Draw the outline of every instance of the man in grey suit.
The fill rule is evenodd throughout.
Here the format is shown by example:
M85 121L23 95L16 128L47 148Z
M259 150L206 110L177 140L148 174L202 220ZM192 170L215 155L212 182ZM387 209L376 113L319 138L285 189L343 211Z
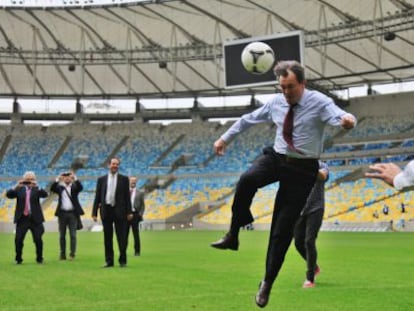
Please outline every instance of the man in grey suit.
M141 190L136 189L137 179L136 177L130 177L129 180L130 186L131 206L132 204L133 218L128 221L127 238L127 243L128 240L130 228L132 229L134 240L134 251L135 256L140 256L141 250L141 246L139 232L139 223L143 220L143 216L145 209L145 203L144 198L145 194L144 191L139 191Z
M128 177L118 173L120 163L120 159L114 157L109 160L108 167L109 171L107 175L102 176L98 178L97 183L95 197L93 205L92 216L93 220L97 221L98 210L100 210L100 216L102 221L104 234L105 258L105 263L104 268L114 267L113 233L114 226L120 254L119 259L120 267L126 267L127 261L126 251L127 247L127 221L133 217L130 198L129 187L129 181Z

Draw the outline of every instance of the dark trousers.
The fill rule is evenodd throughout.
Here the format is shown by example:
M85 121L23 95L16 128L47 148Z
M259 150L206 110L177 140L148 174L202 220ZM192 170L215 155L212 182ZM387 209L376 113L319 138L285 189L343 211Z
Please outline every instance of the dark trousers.
M315 271L317 266L317 256L316 241L319 230L322 224L324 209L322 208L307 214L301 215L297 222L295 226L294 234L295 246L297 250L300 254L307 262L307 266L306 279L312 282L314 282Z
M106 263L112 265L114 264L113 234L115 226L115 231L119 249L119 264L127 264L127 257L126 253L127 245L127 222L126 215L124 219L120 219L115 216L115 210L113 207L107 206L106 209L105 217L102 221L104 234L105 258Z
M139 223L141 220L141 218L138 213L133 213L133 219L130 221L128 221L127 236L127 241L128 243L130 229L132 229L133 236L134 240L134 248L135 254L140 254L141 250L140 238L139 233Z
M15 246L16 255L15 260L19 262L23 261L22 257L22 253L24 244L24 241L27 231L30 230L32 234L33 241L35 245L36 251L36 260L39 262L43 260L43 245L42 236L44 232L44 228L43 223L35 223L30 217L22 216L18 221L16 225Z
M61 211L58 218L60 241L60 256L66 256L66 230L69 229L70 241L70 256L75 256L76 250L76 245L77 243L76 238L77 222L77 218L74 212L67 212Z
M250 206L257 189L272 183L279 181L279 189L276 196L267 254L265 280L271 284L274 282L281 267L286 253L293 237L293 231L295 223L298 218L316 179L318 168L318 160L295 160L276 153L272 147L264 148L263 155L256 159L250 168L241 176L237 185L232 207L232 221L231 228L236 226L241 227L253 222L253 217L250 211Z

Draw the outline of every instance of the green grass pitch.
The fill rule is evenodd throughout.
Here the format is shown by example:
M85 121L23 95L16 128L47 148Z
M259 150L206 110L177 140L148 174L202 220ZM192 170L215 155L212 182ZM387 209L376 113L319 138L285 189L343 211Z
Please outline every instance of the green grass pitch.
M256 231L241 232L239 252L212 249L208 244L222 236L224 232L192 231L143 231L142 236L142 257L133 257L131 234L128 252L128 268L122 269L118 266L108 269L101 268L104 262L103 233L78 232L78 253L75 261L59 261L58 233L48 233L44 234L44 249L45 265L35 264L34 247L30 232L26 237L22 265L14 265L14 234L0 234L0 310L44 311L61 310L172 310L258 310L253 300L258 284L263 275L268 233ZM414 233L356 233L322 232L318 239L319 261L322 271L316 281L318 285L312 289L301 289L305 274L305 263L296 252L292 244L273 290L266 310L319 310L357 311L370 310L414 310Z

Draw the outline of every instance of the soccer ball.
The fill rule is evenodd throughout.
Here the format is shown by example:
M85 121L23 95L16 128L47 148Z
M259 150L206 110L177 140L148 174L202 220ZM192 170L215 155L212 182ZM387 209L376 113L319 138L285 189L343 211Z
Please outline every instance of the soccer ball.
M274 52L270 46L265 43L261 42L252 42L247 45L243 50L241 56L241 61L245 69L249 72L253 74L258 74L256 75L264 74L269 71L272 67L275 61L275 56Z

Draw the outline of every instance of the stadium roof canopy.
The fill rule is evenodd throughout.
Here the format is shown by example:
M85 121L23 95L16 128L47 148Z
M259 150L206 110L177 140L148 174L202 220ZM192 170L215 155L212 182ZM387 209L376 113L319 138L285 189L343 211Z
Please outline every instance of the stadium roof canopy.
M223 67L223 43L233 40L299 30L304 31L305 63L309 80L313 86L330 91L361 85L409 81L414 79L414 0L221 0L139 1L115 0L102 2L92 0L2 0L0 10L0 95L16 97L138 97L142 98L222 95L229 94L243 94L274 91L274 86L250 88L228 89L224 88Z

